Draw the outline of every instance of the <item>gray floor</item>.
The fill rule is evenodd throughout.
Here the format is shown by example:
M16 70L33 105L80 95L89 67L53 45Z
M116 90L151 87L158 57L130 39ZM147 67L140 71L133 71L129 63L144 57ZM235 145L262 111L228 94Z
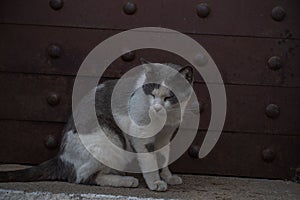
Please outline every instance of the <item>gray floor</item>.
M300 184L288 181L253 179L224 177L185 175L182 175L184 183L182 185L170 187L167 192L153 192L148 190L142 180L139 187L131 189L125 188L114 188L93 186L81 185L59 182L40 182L18 183L0 183L0 199L35 199L39 200L50 199L79 199L129 199L131 200L142 199L218 199L222 200L237 199L241 200L248 199L258 199L275 200L279 199L286 200L300 200ZM21 168L20 166L10 165L0 165L0 170L4 170Z

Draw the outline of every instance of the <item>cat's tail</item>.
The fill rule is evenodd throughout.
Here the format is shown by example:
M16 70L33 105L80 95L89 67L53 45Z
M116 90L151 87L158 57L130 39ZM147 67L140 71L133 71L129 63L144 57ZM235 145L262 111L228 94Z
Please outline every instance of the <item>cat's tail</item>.
M32 167L20 170L12 171L1 171L0 174L0 182L21 182L36 181L57 180L62 180L63 178L62 174L60 168L61 170L62 163L59 157L55 157L45 162L44 162L37 166Z

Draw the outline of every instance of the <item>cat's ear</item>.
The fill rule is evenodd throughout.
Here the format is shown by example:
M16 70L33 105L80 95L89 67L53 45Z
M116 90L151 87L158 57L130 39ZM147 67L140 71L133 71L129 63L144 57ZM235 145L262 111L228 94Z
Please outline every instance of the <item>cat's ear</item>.
M152 63L143 58L140 58L141 65L142 63L144 66L145 72L147 73L151 71L151 67L150 64Z
M141 57L140 60L141 64L151 64L151 62L150 62L145 59Z
M192 84L194 79L194 77L193 68L190 66L187 66L183 67L183 68L179 70L179 74L180 73L185 77L188 82Z

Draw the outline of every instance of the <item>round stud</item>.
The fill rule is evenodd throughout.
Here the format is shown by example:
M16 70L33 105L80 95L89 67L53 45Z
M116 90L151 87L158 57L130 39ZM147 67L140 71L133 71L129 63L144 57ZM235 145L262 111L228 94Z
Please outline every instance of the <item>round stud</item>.
M200 146L196 145L194 145L189 148L188 153L191 158L196 158L194 159L200 158L198 156L200 148Z
M273 8L271 14L271 15L273 19L273 20L277 21L281 21L285 18L286 14L286 12L281 6L277 6Z
M49 105L54 106L58 105L60 101L60 99L58 95L54 93L52 93L47 96L47 101Z
M265 112L266 114L269 118L276 118L278 117L280 113L280 109L279 106L278 106L274 104L269 104L266 108Z
M204 3L201 3L197 5L197 15L202 18L204 18L208 16L210 12L210 6L209 8L208 4Z
M54 10L58 10L62 8L64 4L63 0L50 0L49 3L50 7Z
M206 56L204 54L200 53L198 54L194 57L194 61L196 65L201 66L205 66L207 64L208 60Z
M61 50L60 46L59 46L56 44L52 44L50 45L49 45L48 49L48 53L51 58L59 58L61 55Z
M133 52L128 52L124 54L121 56L121 57L123 61L128 62L133 61L135 58L135 53Z
M137 7L135 3L131 2L127 2L123 7L123 10L127 15L131 15L135 13L137 9Z
M280 58L281 57L276 56L272 56L268 61L268 65L270 69L274 70L278 70L278 69L282 68L283 64Z
M46 137L45 142L45 146L49 149L53 149L57 148L58 144L58 143L55 137L51 135L50 135Z
M275 159L276 155L276 154L272 149L266 148L268 149L264 149L262 152L262 158L265 162L269 162L268 163L273 161Z

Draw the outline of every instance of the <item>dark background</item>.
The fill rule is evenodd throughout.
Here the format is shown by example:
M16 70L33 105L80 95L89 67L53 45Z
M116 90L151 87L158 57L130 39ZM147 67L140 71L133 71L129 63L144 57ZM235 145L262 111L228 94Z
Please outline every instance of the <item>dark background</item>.
M72 0L29 0L25 1L9 0L2 0L0 4L0 117L0 163L11 163L37 164L56 155L60 142L62 129L71 112L71 98L73 82L80 65L89 52L98 44L110 36L131 28L151 26L170 28L185 33L200 43L209 53L217 65L225 82L228 104L228 111L223 133L213 151L205 158L200 160L193 158L205 135L210 118L210 100L206 86L199 73L196 77L195 89L203 107L198 135L189 151L171 166L175 172L289 179L296 179L300 172L300 111L300 53L299 4L297 0L284 1L280 0L229 0L225 1L143 0L136 1ZM151 49L144 49L126 55L116 60L107 71L104 79L117 78L134 66L139 65L139 58L143 57L153 62L172 62L178 64L187 64L184 60L170 53Z

